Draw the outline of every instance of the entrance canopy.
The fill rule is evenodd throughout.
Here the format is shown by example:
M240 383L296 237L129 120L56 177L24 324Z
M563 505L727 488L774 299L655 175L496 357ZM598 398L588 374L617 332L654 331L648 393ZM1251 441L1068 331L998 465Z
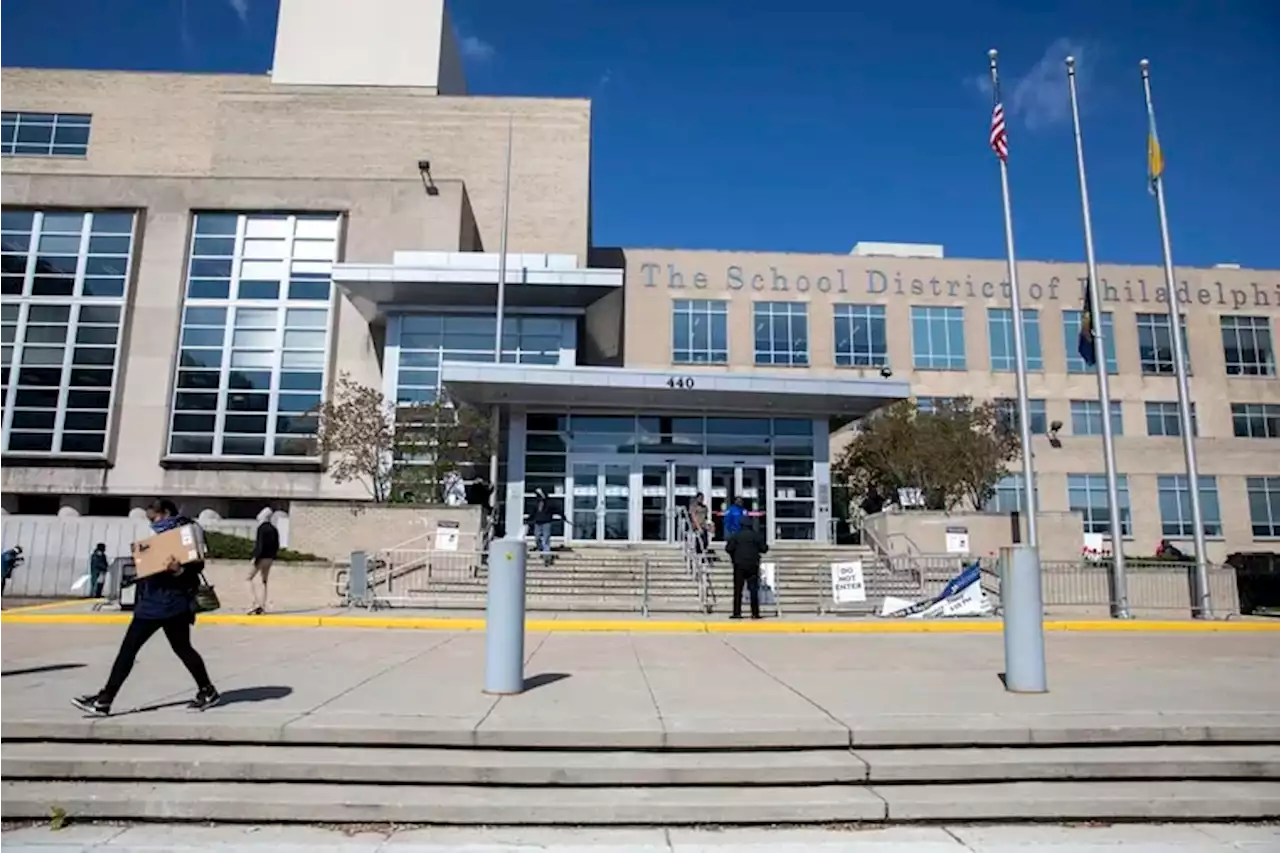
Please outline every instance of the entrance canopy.
M367 321L374 322L392 311L431 305L478 307L491 311L497 302L500 255L496 253L395 251L392 264L335 263L332 280L343 290ZM610 268L578 268L576 255L511 253L507 254L505 302L509 308L535 308L582 309L623 286L623 270Z
M647 410L710 412L725 414L770 414L789 417L839 417L858 419L878 408L910 396L909 383L884 379L787 377L639 369L446 362L441 367L441 382L457 400L477 406L503 405L545 409L597 407L632 412Z

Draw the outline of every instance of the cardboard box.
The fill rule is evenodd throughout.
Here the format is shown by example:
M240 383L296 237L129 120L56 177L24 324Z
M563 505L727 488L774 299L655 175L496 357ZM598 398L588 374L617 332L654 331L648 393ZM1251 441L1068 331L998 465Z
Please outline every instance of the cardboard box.
M142 578L157 574L168 569L171 563L187 564L203 560L205 553L204 539L200 528L194 524L188 524L155 535L142 541L133 543L132 552L135 563L137 577Z

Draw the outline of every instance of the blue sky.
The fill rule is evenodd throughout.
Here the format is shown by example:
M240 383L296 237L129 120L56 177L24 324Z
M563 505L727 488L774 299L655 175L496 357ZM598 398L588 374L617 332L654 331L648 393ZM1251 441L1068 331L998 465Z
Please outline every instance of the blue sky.
M1080 60L1082 107L1097 251L1101 262L1159 262L1159 239L1153 201L1145 189L1145 117L1137 61L1150 57L1162 140L1175 260L1188 266L1227 261L1280 269L1280 48L1280 4L1272 0L1096 0L871 2L727 0L451 0L472 90L478 94L589 96L594 101L594 238L599 245L845 252L858 240L938 242L954 257L1004 257L998 170L986 141L991 101L982 89L988 47L999 47L1010 125L1012 194L1020 259L1078 260L1083 257L1080 206L1062 59L1070 51ZM263 72L270 64L275 15L274 0L2 0L4 65Z

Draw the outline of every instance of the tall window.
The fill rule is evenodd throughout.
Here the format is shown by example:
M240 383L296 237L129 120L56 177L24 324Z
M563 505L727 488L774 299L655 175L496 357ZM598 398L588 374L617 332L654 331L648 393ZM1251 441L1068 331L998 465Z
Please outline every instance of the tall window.
M208 212L195 217L183 316L169 448L171 456L274 457L314 457L316 420L311 413L320 402L325 387L331 298L331 267L336 258L340 217L335 214L244 214Z
M777 365L801 366L809 364L807 333L807 304L800 302L755 302L754 307L755 337L755 364L760 365Z
M994 493L983 508L985 512L1004 513L1021 512L1023 508L1023 502L1025 498L1024 477L1020 474L1011 474L1004 477L996 484ZM1035 493L1038 498L1038 485Z
M1280 438L1280 404L1242 403L1232 403L1231 407L1234 435L1238 437L1261 438Z
M988 308L988 327L991 356L991 370L996 371L1014 371L1016 367L1014 343L1014 329L1012 319L1012 309L1002 308ZM1026 366L1029 371L1043 371L1043 362L1038 309L1022 309L1022 325L1026 356Z
M397 322L399 356L396 397L398 403L432 402L437 399L440 387L439 366L444 361L490 362L494 360L495 316L489 315L424 314L403 314ZM554 365L559 363L562 349L573 340L566 336L575 324L574 318L551 316L504 316L502 362L537 365Z
M963 370L966 365L963 309L958 307L913 306L911 310L912 328L913 362L916 369Z
M1031 433L1037 435L1047 434L1048 428L1048 422L1046 408L1046 401L1042 398L1028 399L1028 405ZM1018 409L1017 400L1009 398L1000 398L995 401L1000 422L1007 429L1014 432L1019 431Z
M1252 529L1252 535L1256 538L1269 538L1280 537L1280 477L1247 477L1246 486Z
M1072 431L1075 436L1103 435L1102 410L1100 402L1096 400L1071 400ZM1123 435L1122 404L1118 401L1110 401L1111 429L1114 436Z
M1161 402L1145 402L1145 409L1148 436L1177 437L1181 435L1181 420L1177 402L1159 401ZM1192 431L1193 436L1198 434L1198 423L1195 404L1191 403Z
M725 364L728 359L727 302L719 300L674 300L673 305L673 362L679 364Z
M133 248L134 212L111 211L52 211L6 210L2 214L3 278L3 442L5 452L104 455L117 373L118 347Z
M932 396L920 396L915 398L917 411L924 414L936 414L944 407L953 403L954 398L950 397Z
M836 304L834 310L835 362L837 366L877 367L887 363L888 359L885 307L877 305Z
M86 114L20 112L4 111L0 119L0 154L54 157L82 157L86 156L89 137L91 116Z
M1252 316L1221 316L1220 321L1226 371L1228 375L1255 376L1276 376L1275 356L1272 344L1269 318Z
M1105 476L1101 474L1068 474L1069 510L1082 513L1084 532L1107 534L1111 531ZM1131 510L1126 475L1117 475L1117 486L1122 537L1131 535Z
M1069 373L1092 373L1095 369L1085 363L1079 354L1079 340L1082 312L1078 310L1063 310L1063 332ZM1106 365L1108 373L1118 373L1113 317L1112 312L1105 311L1101 312L1101 326L1105 342Z
M1166 536L1187 537L1195 535L1187 475L1160 475L1158 479L1158 495L1162 521L1162 534ZM1216 481L1213 476L1199 476L1199 493L1205 536L1222 536L1222 529Z
M1142 372L1147 375L1173 375L1175 371L1173 342L1168 314L1145 314L1141 313L1136 315L1140 360ZM1180 315L1180 324L1184 347L1184 368L1190 373L1190 362L1185 315Z

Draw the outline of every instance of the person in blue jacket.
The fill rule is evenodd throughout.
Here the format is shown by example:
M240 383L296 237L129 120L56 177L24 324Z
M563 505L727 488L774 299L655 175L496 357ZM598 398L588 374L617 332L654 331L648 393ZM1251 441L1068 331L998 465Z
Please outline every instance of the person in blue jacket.
M112 703L131 671L138 653L146 642L159 631L163 631L172 649L196 681L197 693L187 707L193 710L204 710L217 704L221 698L211 681L202 658L191 644L191 626L195 623L196 599L202 563L181 565L175 562L165 571L137 580L137 596L132 618L105 686L98 693L73 698L72 705L93 716L109 715ZM193 522L178 513L176 505L168 499L157 499L147 507L146 512L153 531L158 534Z
M741 530L746 516L746 511L743 499L739 497L735 499L731 506L726 511L724 517L724 534L726 541Z

